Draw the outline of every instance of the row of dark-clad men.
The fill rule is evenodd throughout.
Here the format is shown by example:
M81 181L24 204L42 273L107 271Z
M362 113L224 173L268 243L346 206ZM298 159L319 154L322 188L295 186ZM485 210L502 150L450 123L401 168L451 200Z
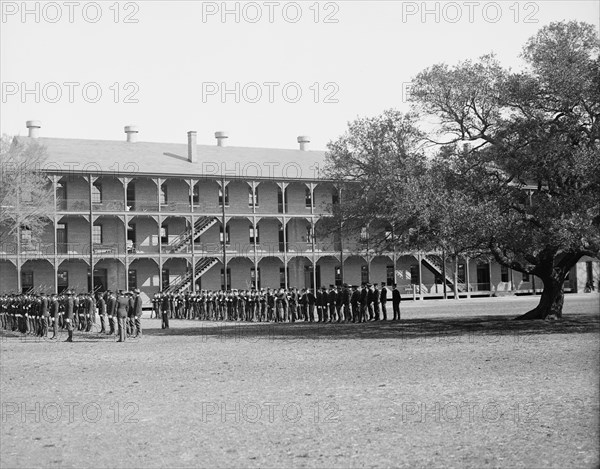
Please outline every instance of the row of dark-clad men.
M110 291L95 294L89 293L75 294L71 289L61 294L13 294L0 296L0 320L2 328L6 330L19 331L24 334L47 338L50 328L54 334L49 339L57 339L58 328L68 330L67 342L72 342L74 329L84 332L90 332L98 317L100 319L101 333L112 335L118 332L119 342L125 341L127 337L141 337L142 333L141 321L142 309L142 299L138 288L131 292L124 292L120 290L116 295Z
M391 291L383 282L380 289L375 284L365 284L360 286L344 284L340 287L333 286L323 287L315 292L310 289L262 289L217 291L205 290L194 293L157 293L153 298L153 316L162 317L162 328L169 328L168 318L219 321L292 322L300 320L311 322L361 322L387 320L387 303L392 302L393 320L400 320L400 309L401 295L395 283Z

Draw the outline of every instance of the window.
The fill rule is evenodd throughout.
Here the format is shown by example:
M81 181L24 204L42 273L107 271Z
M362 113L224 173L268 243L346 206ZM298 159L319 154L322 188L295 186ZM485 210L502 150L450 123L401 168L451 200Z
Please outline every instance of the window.
M253 287L257 289L261 288L260 279L260 269L259 267L256 271L254 267L252 267L251 270L251 283Z
M258 206L259 204L258 199L258 195L257 191L254 191L252 187L249 187L249 194L248 192L249 199L248 204L249 202L249 207Z
M34 284L33 283L33 271L22 271L21 274L21 281L22 293L25 293L33 289Z
M21 242L24 244L30 244L32 241L32 234L31 227L26 225L21 225Z
M279 186L278 189L278 194L277 198L278 202L278 213L283 213L284 209L283 208L283 193L281 188Z
M342 286L342 276L341 267L337 266L335 268L335 285L338 286Z
M286 288L285 275L285 269L284 267L280 267L280 288Z
M305 193L305 204L306 208L311 208L312 206L312 193L310 188L306 188Z
M525 282L529 282L530 280L529 273L523 272L522 275L522 281Z
M92 240L93 244L101 244L102 242L102 226L100 225L94 225L93 228L92 236Z
M67 228L66 224L57 223L56 228L56 235L57 253L67 253Z
M508 267L504 265L501 265L501 282L505 282L505 283L509 282L509 276Z
M95 183L97 184L92 185L92 191L91 195L92 199L92 203L102 203L102 194L101 187L102 187L100 183Z
M257 244L260 242L259 239L259 233L258 224L256 227L250 226L250 231L249 242L252 243L256 242Z
M282 252L284 251L284 229L283 225L281 225L279 226L278 237L278 243L279 251Z
M225 234L226 232L226 244L230 244L230 226L228 225L226 225ZM221 245L224 241L223 238L223 228L221 225L220 232L220 241Z
M367 240L368 238L368 234L367 227L362 227L361 230L360 236L361 240Z
M63 293L64 291L68 289L69 284L68 277L68 271L58 271L57 274L57 289L59 294Z
M225 286L224 277L224 271L225 270L221 269L221 289L223 290L230 289L231 287L231 269L227 267L227 287Z
M159 202L162 206L163 205L168 203L167 192L166 184L162 184L159 191Z
M418 285L419 281L419 268L418 264L415 264L411 265L410 270L411 284L416 285Z
M127 196L127 206L132 208L130 209L134 210L135 208L135 203L136 199L135 194L135 182L129 182L129 183L126 190Z
M219 187L218 192L218 202L221 207L223 204L223 191L222 187ZM225 186L225 193L224 197L225 201L225 206L229 206L229 193L228 186Z
M166 226L162 226L160 232L161 243L168 244L169 240L168 239L168 227Z
M339 195L338 191L334 189L332 192L332 203L333 205L337 205L339 202Z
M137 279L137 271L131 268L128 272L128 287L130 290L133 289L138 288Z
M390 265L386 266L386 285L391 286L395 283L395 276L394 267L393 265Z
M199 203L199 187L197 184L193 186L192 191L192 203L195 205Z
M170 273L168 269L163 268L162 271L162 289L163 291L169 288L170 282Z
M368 283L369 281L369 272L368 267L367 265L363 265L362 267L361 265L361 283Z
M460 283L466 283L465 268L465 264L459 264L458 267L458 275L457 275L459 284Z

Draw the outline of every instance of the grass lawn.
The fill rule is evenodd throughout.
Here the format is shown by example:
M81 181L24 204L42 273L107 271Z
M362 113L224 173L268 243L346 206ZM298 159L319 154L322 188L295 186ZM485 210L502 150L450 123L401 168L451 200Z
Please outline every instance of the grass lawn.
M402 303L402 321L361 324L223 324L171 320L171 330L162 331L158 320L144 319L144 339L119 344L109 337L75 332L75 343L26 340L13 333L0 333L0 467L380 467L599 467L599 334L600 302L598 294L566 295L563 322L509 321L534 306L539 298L519 297L413 302Z

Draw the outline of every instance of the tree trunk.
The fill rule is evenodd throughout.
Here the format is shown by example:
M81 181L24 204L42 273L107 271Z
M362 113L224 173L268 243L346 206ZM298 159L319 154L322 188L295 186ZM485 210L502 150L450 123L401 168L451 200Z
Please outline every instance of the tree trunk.
M519 320L542 319L558 319L562 318L562 313L564 298L564 281L566 276L566 272L554 272L546 277L541 277L544 285L543 291L538 305L533 309L515 319Z

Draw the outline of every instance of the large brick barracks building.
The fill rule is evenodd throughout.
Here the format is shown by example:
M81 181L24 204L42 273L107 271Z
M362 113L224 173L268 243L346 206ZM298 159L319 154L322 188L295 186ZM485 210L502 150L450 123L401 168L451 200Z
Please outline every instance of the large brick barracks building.
M196 145L196 132L187 132L187 142L166 144L138 141L138 128L127 125L122 142L39 137L41 123L28 120L29 136L22 139L36 139L47 148L48 159L43 168L54 190L55 209L39 244L26 243L26 226L21 231L21 242L10 242L0 246L0 293L23 291L60 292L68 288L78 291L139 288L146 300L159 291L169 291L295 287L302 288L334 284L372 282L397 283L405 298L442 297L443 273L441 258L437 253L375 252L353 239L345 239L319 228L340 196L336 185L321 176L325 152L308 150L309 137L298 137L298 149L245 148L226 145L227 133L215 132L216 145ZM529 293L542 288L541 280L489 263L466 258L460 260L458 290L464 295L487 295L514 292ZM590 275L597 279L598 262L589 259L581 261L570 275L566 290L581 291ZM447 264L447 291L452 294L452 267ZM384 225L369 230L387 229Z

